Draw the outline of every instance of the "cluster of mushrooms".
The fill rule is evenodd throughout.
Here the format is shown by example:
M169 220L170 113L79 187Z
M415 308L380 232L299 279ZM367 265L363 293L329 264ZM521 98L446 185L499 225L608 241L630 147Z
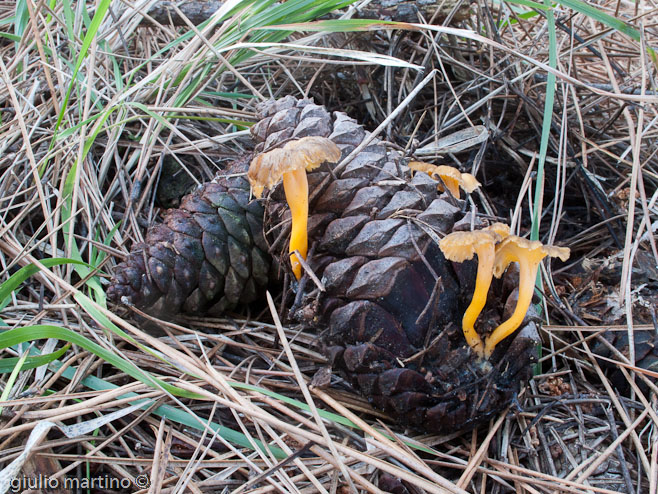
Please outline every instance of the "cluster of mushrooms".
M462 329L468 345L482 358L488 359L498 343L513 333L522 323L532 300L538 267L544 256L558 257L563 261L567 260L570 254L568 247L544 246L540 241L532 241L510 234L509 226L501 223L496 223L481 230L466 232L454 232L444 237L438 244L446 259L456 262L472 259L476 253L478 257L478 265L475 288L471 302L464 314L462 321ZM485 306L489 289L493 276L499 279L512 262L519 263L519 293L516 307L511 317L502 323L483 341L474 326L479 315Z
M570 254L568 247L544 246L540 241L532 241L510 234L510 227L502 223L495 223L490 226L480 230L468 232L454 232L446 236L439 242L439 246L447 260L460 263L478 256L478 267L475 287L472 299L464 314L462 321L462 328L466 342L480 358L489 359L498 343L513 333L522 323L532 300L539 264L546 256L557 257L566 262ZM499 325L484 341L475 329L475 322L485 306L493 276L499 279L512 262L519 263L519 293L516 307L511 317ZM411 161L409 165L412 170L426 173L443 183L454 197L460 198L460 187L469 194L481 185L472 174L460 173L457 169L447 166L436 166L428 163Z
M480 358L489 359L498 343L513 333L522 323L532 300L539 264L546 256L557 257L565 262L570 254L569 248L543 245L540 241L532 241L510 234L510 227L500 222L480 230L468 232L454 232L446 235L438 244L446 259L455 262L463 262L478 257L478 264L475 287L472 299L462 318L462 329L467 343ZM308 212L308 184L306 173L318 167L324 162L337 162L341 155L340 149L329 138L310 136L288 142L285 146L260 154L251 161L248 176L255 197L260 198L265 187L270 188L282 180L286 199L291 210L292 222L289 249L292 270L297 279L301 278L301 264L297 257L298 253L305 260L308 248L307 228ZM475 328L475 324L486 303L488 293L493 277L500 278L512 261L519 264L519 293L516 306L512 315L483 340ZM448 190L455 198L460 199L460 188L469 194L481 185L472 174L461 173L455 168L413 161L408 164L413 171L427 173L439 181L439 190Z

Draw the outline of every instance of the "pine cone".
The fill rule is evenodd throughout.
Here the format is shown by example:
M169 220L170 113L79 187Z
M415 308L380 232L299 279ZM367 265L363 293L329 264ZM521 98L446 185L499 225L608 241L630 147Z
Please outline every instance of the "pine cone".
M464 203L446 194L438 196L436 182L423 172L412 176L403 156L374 138L342 171L325 164L308 174L310 201L308 228L311 252L307 263L322 280L324 292L302 278L298 304L290 314L305 324L327 328L321 341L335 369L373 403L406 424L430 431L449 431L474 425L501 411L516 396L521 380L528 378L538 336L534 323L529 323L515 336L504 341L487 363L477 358L465 342L460 320L473 291L476 262L454 264L446 261L437 245L439 238L452 230L470 229L471 218L463 215ZM115 281L109 293L111 299L128 301L157 315L183 310L218 312L252 300L268 282L269 254L289 269L288 240L291 216L281 185L274 187L263 202L249 201L246 178L221 178L184 199L179 209L169 211L163 224L150 229L146 238L115 271ZM331 114L311 101L288 97L259 106L261 121L252 127L256 154L280 147L291 140L309 136L329 137L341 150L344 158L370 134L342 112ZM487 314L491 324L499 323L505 300L494 288ZM246 171L245 161L236 163L231 172ZM263 231L268 232L269 250L265 248Z
M460 321L473 290L475 262L454 265L444 259L436 240L454 229L470 229L470 218L463 218L461 201L437 193L437 183L422 172L413 176L400 153L388 150L376 138L341 172L326 164L308 174L311 201L309 211L309 245L315 252L307 261L324 286L324 291L317 290L311 281L300 285L309 287L292 314L305 323L327 327L323 341L333 364L369 400L404 423L431 431L446 431L474 425L502 410L517 394L521 380L529 377L538 335L534 323L529 323L517 336L502 343L488 363L478 359L465 342ZM333 116L310 101L286 98L260 106L262 120L252 128L257 152L267 151L293 139L314 135L327 137L340 147L344 158L369 135L353 120L338 111ZM265 226L274 256L279 257L283 266L289 266L286 240L290 229L290 212L279 185L271 192L266 203ZM500 321L505 300L490 294L491 319Z
M107 293L109 300L131 304L155 316L164 317L182 312L217 314L254 300L262 294L268 282L271 262L263 234L263 206L255 201L249 201L249 184L244 176L233 176L247 171L249 161L246 157L232 164L225 176L219 176L182 200L180 208L168 210L163 223L149 228L145 241L134 246L128 258L115 268L113 281Z

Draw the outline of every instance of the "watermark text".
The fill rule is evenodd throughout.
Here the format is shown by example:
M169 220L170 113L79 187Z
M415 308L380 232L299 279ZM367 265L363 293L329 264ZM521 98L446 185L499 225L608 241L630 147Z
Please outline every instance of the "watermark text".
M150 478L146 475L139 475L134 478L119 478L106 475L80 478L76 477L52 477L40 474L36 476L27 476L15 477L10 483L10 487L9 492L19 493L28 490L35 490L45 492L49 490L59 490L63 489L70 492L76 492L89 489L115 490L136 488L141 489L149 487L150 483Z

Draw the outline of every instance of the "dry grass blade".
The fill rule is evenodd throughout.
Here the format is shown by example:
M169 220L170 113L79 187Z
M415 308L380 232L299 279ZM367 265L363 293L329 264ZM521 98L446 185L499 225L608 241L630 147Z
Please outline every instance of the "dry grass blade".
M352 490L356 489L343 462L337 451L333 441L330 436L318 412L305 381L300 371L293 353L292 353L274 305L271 295L267 292L267 300L275 324L277 329L277 333L280 339L287 357L305 400L309 406L314 419L317 425L320 430L328 448L337 462L344 479L348 484Z

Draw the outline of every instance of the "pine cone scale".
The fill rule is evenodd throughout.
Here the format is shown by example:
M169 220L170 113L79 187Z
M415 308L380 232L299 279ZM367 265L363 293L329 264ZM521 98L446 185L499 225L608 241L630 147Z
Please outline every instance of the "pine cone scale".
M221 276L225 276L228 270L228 251L225 239L229 237L223 227L219 228L219 223L205 222L198 222L201 228L211 226L203 232L202 243L205 257L208 261L217 271Z

